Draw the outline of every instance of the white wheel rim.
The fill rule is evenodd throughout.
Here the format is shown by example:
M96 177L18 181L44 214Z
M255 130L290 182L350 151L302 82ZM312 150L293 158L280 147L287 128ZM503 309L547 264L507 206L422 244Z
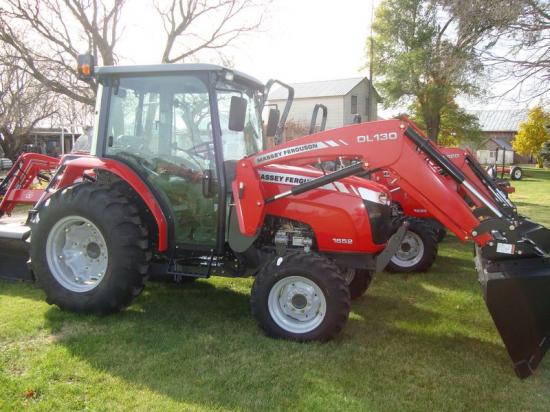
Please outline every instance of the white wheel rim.
M300 276L290 276L282 279L275 283L270 291L268 299L268 309L272 318L277 325L286 331L297 334L302 334L307 333L317 328L323 321L326 315L326 309L327 307L325 295L317 284L308 278Z
M420 236L412 231L407 231L398 250L391 260L396 266L409 268L419 263L423 257L424 253L424 245Z
M52 228L48 236L46 244L46 256L49 269L53 276L62 287L74 292L87 292L97 287L106 273L108 264L108 252L105 240L101 232L94 223L87 219L79 216L67 216L56 223Z
M514 172L514 176L516 179L520 179L521 177L521 171L519 170L515 170Z

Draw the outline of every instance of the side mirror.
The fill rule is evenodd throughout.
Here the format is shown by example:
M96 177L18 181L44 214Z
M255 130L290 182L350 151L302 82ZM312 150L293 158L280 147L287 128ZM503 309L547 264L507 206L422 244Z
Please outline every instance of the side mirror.
M267 137L271 137L275 136L280 117L280 112L277 108L272 108L269 112L268 121L266 129L266 135Z
M228 126L229 130L239 132L243 131L244 129L245 120L246 116L247 100L244 98L236 96L232 96L231 99L229 114L229 122Z

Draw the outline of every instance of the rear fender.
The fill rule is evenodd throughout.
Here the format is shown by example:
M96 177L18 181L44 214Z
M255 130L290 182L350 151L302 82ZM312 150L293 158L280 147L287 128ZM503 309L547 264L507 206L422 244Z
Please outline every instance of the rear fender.
M165 252L168 248L168 225L167 220L156 198L149 188L137 174L127 166L120 162L110 159L100 159L96 157L89 156L84 156L73 159L66 160L60 167L50 185L38 203L39 205L55 192L59 190L84 180L85 176L94 177L98 171L103 171L108 172L118 177L129 185L141 198L150 211L156 222L158 229L158 252Z

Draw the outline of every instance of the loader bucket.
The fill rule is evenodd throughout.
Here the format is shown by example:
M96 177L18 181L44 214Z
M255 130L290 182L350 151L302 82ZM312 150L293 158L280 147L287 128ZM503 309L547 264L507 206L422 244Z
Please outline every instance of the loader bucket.
M31 273L27 266L27 262L29 258L29 244L18 240L12 240L0 239L0 279L16 280L23 281L34 281Z
M30 228L15 222L6 224L0 223L0 278L4 279L28 281L32 281L33 277L27 266L27 262L29 258L29 244L26 240L30 233Z
M485 301L489 311L512 361L517 377L524 379L531 375L540 363L550 345L550 258L537 257L492 261L483 258L479 247L476 246L476 266Z

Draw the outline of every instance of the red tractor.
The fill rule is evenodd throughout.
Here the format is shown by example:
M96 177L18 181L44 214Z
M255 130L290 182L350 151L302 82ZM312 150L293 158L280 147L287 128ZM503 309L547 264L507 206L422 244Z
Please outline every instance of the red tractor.
M438 242L442 241L446 234L445 226L440 223L417 201L400 187L399 177L389 170L381 170L370 175L371 179L386 186L392 195L392 202L404 216L408 217L409 227L400 247L388 265L387 269L394 272L412 272L425 271L429 269L437 256ZM473 181L484 179L494 184L505 197L516 190L506 180L496 180L489 176L469 151L457 148L438 147L441 153L454 163L463 173L467 173L475 168L477 174L470 176Z
M0 218L5 214L9 215L17 204L25 204L34 205L44 193L40 188L32 188L33 183L36 183L49 181L51 172L55 170L59 165L59 159L35 153L23 153L12 166L6 176L0 182Z
M389 169L380 169L362 174L362 176L382 184L392 193L392 205L395 215L399 214L406 218L408 225L407 230L398 249L386 267L387 271L402 273L427 271L432 265L438 253L438 243L443 240L447 232L445 226L439 222L413 197L400 187L400 177ZM450 148L438 146L439 151L446 156L461 170L465 173L469 173L474 167L476 174L470 176L472 180L483 186L478 180L482 179L486 180L492 185L497 185L503 196L513 192L514 188L505 180L496 180L490 177L469 151L456 148ZM316 130L325 131L328 108L320 103L314 106L308 135L314 134ZM316 163L316 166L325 172L329 170L338 170L350 164L339 157L337 162ZM422 131L417 127L405 116L400 116L401 120L413 127L418 134L425 137ZM317 118L320 110L322 110L322 118L319 126L317 126ZM488 180L495 180L494 184Z
M71 311L105 314L121 310L140 294L147 276L162 274L184 279L214 276L255 276L251 297L252 313L267 335L300 341L327 341L339 333L347 321L351 299L366 291L372 274L383 269L400 245L406 230L401 218L392 214L391 195L384 185L357 176L384 168L400 177L400 186L460 239L476 242L476 263L486 303L520 377L528 377L541 361L550 340L550 261L550 232L545 228L517 214L512 204L491 184L462 172L438 148L423 138L407 121L393 120L359 124L314 134L264 150L260 115L270 88L246 74L217 66L198 64L94 68L89 57L80 71L96 78L99 85L95 133L90 155L66 156L57 168L43 194L29 214L31 230L30 254L32 271L48 302ZM339 158L350 160L352 165L328 175L308 165ZM267 128L280 136L289 107L288 101L280 121L273 110Z

